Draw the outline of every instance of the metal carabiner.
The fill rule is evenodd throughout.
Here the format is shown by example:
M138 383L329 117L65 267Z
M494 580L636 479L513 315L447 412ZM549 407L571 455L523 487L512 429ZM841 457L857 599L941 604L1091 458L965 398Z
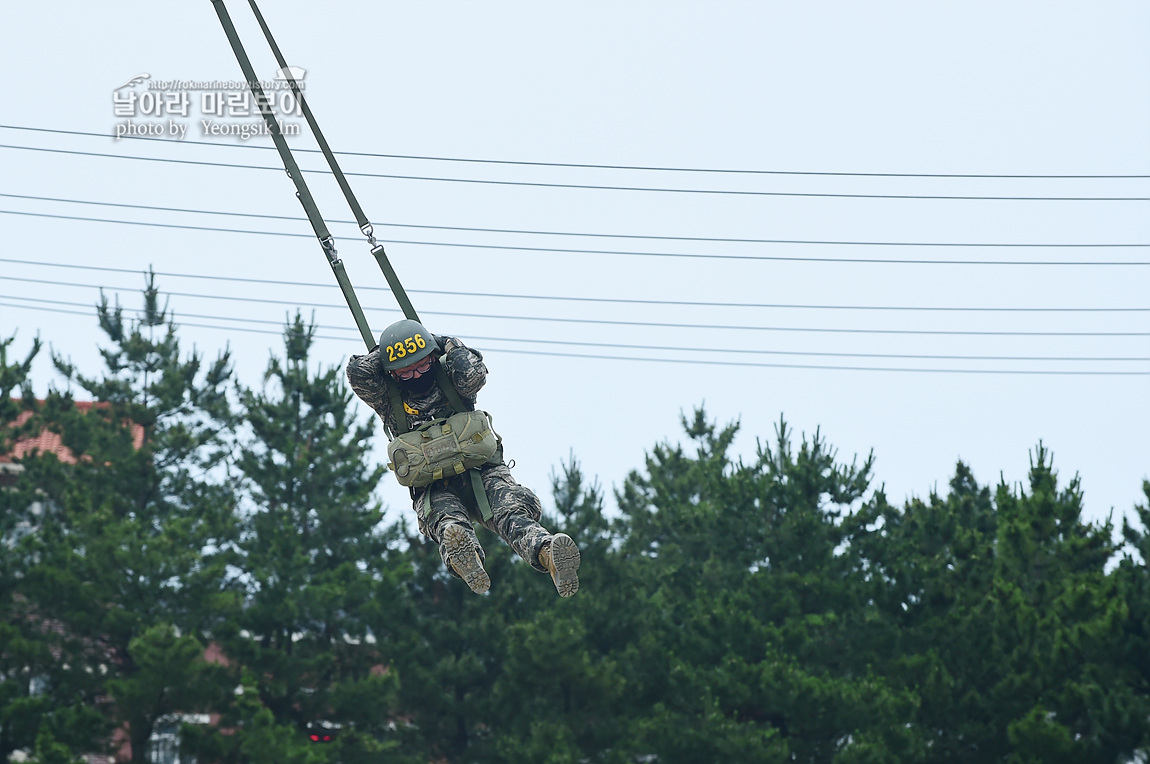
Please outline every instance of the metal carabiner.
M361 232L367 237L370 246L374 248L377 244L374 234L372 223L366 223L360 227Z
M333 237L329 236L320 240L321 245L327 258L333 267L340 263L337 253Z

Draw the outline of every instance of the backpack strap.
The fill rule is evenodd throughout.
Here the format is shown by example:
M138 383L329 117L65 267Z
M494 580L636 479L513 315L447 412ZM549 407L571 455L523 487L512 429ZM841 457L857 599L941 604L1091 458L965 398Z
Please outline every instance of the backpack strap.
M457 413L474 410L474 405L467 402L459 395L449 377L440 359L436 359L433 364L434 372L437 384L444 393L452 409L452 413Z
M493 515L488 498L485 492L480 473L478 469L474 468L468 471L470 477L473 494L484 521L489 522L493 519Z
M398 430L394 435L395 436L409 432L412 428L406 414L401 391L398 384L392 377L390 373L384 371L383 375L389 398L390 405Z

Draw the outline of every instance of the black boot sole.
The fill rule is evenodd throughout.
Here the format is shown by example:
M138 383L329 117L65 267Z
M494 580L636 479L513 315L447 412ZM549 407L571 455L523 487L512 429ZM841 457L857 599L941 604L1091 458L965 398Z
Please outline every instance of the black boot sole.
M551 541L550 552L554 569L552 573L553 581L560 596L565 597L573 596L578 590L579 582L577 573L581 560L580 552L574 541L567 534L559 533L554 536Z
M483 594L490 589L491 582L488 574L483 567L479 554L477 542L461 527L453 524L448 526L442 533L449 563L454 570L465 582L474 593Z

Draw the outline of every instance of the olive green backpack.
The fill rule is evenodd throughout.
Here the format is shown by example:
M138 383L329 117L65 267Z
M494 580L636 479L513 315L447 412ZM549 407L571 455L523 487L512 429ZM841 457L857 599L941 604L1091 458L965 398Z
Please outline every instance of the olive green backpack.
M384 375L393 414L399 431L387 446L390 468L402 486L415 488L422 487L444 478L468 472L475 499L484 520L491 520L492 514L478 469L492 459L499 450L502 441L492 428L490 415L465 402L455 389L438 359L433 364L437 384L444 393L453 412L449 417L434 420L412 429L406 414L399 385L388 374ZM421 514L429 510L430 491L426 491Z
M389 464L400 484L409 487L421 487L448 476L461 474L467 470L482 466L494 456L499 445L499 439L492 429L489 415L485 411L476 410L458 412L444 419L437 419L399 435L390 442L387 448Z

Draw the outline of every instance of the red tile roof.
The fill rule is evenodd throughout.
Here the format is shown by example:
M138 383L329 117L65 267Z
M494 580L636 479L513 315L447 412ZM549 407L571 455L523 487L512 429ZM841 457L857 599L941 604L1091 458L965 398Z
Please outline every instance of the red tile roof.
M76 463L76 457L63 443L60 434L45 429L35 436L18 439L7 453L0 454L0 463L11 462L33 452L54 453L61 462L72 464ZM139 448L143 445L144 431L142 425L132 424L133 447ZM103 408L109 404L89 401L75 401L75 408L85 413L94 407ZM25 424L32 415L32 411L21 411L12 426Z

